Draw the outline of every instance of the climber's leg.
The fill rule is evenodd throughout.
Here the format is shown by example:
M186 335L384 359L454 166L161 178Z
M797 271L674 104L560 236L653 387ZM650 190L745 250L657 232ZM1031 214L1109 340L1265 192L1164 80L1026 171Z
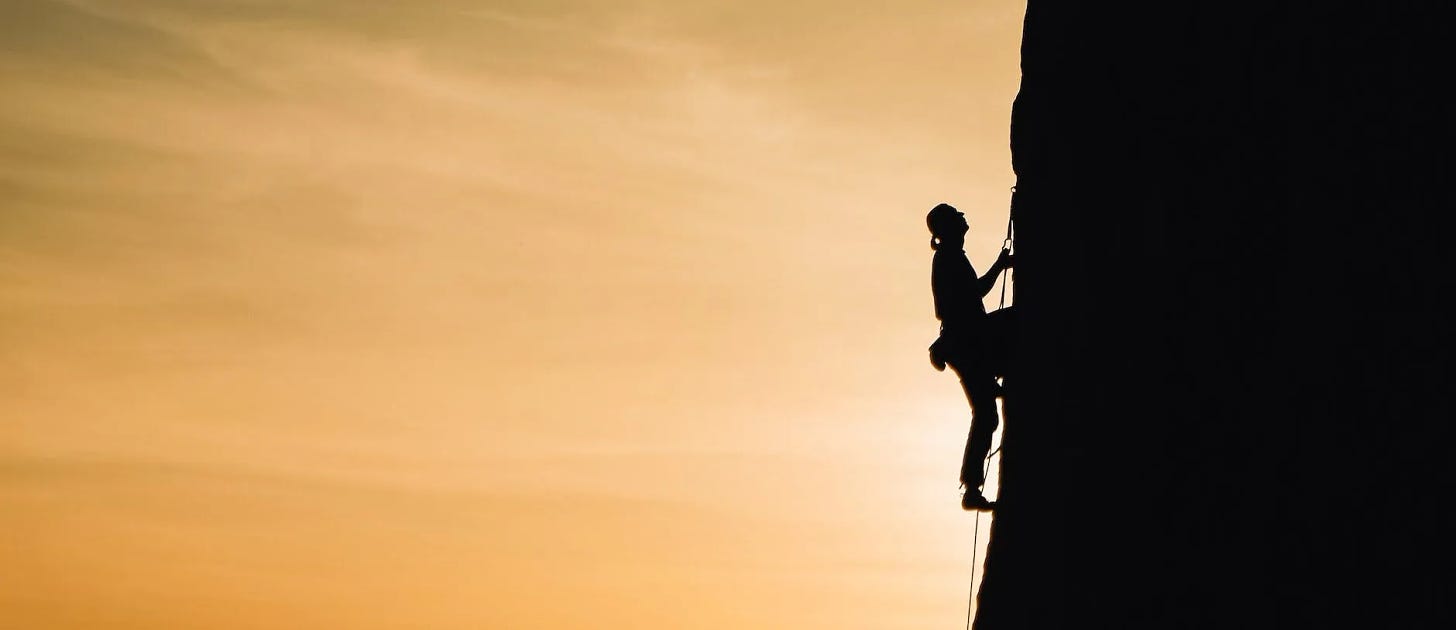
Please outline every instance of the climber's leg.
M995 401L996 391L994 378L982 370L961 369L971 367L952 363L951 367L958 372L972 411L972 421L963 458L960 479L969 492L980 490L984 483L984 464L991 445L992 437L999 424Z
M1016 309L1012 307L1006 307L992 312L987 318L986 335L986 350L988 369L996 376L1006 376L1010 367L1016 326Z
M992 402L982 405L973 405L973 417L963 457L960 480L970 490L980 489L984 484L985 461L990 449L992 437L998 425L998 421L993 398Z

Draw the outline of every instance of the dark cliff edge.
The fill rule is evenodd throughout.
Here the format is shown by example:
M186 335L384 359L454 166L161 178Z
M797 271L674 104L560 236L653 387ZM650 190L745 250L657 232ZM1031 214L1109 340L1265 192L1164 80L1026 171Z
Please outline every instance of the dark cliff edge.
M1442 228L1451 205L1447 44L1446 22L1405 3L1370 3L1351 13L1332 3L1104 3L1029 1L1022 50L1023 79L1011 121L1016 173L1018 349L1008 388L1000 496L976 621L979 630L1050 628L1453 627L1453 434L1452 338L1456 236Z

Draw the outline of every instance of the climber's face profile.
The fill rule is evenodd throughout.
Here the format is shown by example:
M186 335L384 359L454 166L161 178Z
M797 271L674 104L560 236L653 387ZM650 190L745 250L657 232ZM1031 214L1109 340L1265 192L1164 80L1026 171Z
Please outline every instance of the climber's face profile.
M969 226L964 214L949 204L942 203L936 206L928 213L926 218L928 227L933 236L942 240L960 240L967 233Z

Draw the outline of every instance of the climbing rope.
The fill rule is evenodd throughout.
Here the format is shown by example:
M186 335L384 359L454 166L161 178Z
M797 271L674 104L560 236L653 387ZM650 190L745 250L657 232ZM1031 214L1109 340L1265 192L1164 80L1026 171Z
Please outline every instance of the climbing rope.
M1014 216L1015 198L1016 186L1010 187L1011 195L1011 202L1009 203L1007 232L1003 244L1003 250L1011 250L1014 246ZM1000 303L997 309L1005 307L1007 286L1011 279L1011 271L1003 268L1002 273L1002 286L1000 296Z
M981 510L976 510L975 525L973 532L973 537L971 581L969 587L966 626L966 630L970 629L972 609L975 597L975 577L977 564L976 560L978 548L979 525ZM990 460L1001 450L999 446L986 456L982 479L984 480L989 472Z
M979 525L981 511L977 509L973 534L972 562L966 621L966 630L970 630L971 620L975 597L975 581L977 564L976 559L978 551ZM1011 186L1011 200L1008 211L1008 221L1006 238L1003 242L1003 249L1009 250L1014 247L1014 211L1016 186ZM998 310L1005 308L1007 284L1011 281L1011 271L1003 268L1002 285ZM987 455L984 462L982 478L983 484L989 472L991 458L998 454L1002 448L998 447Z

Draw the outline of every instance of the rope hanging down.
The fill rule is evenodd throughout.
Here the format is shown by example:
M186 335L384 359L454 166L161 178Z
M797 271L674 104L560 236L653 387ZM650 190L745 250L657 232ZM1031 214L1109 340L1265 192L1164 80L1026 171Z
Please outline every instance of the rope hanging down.
M966 630L970 630L972 609L974 605L975 593L976 560L978 547L980 513L977 509L973 534L973 548L970 586L969 587L966 623ZM1008 212L1008 222L1006 238L1003 242L1003 249L1011 251L1014 247L1014 215L1016 186L1010 188L1012 194ZM1007 285L1011 279L1011 271L1003 268L1002 285L998 310L1005 307ZM991 459L1002 450L998 446L995 450L989 453L984 460L982 480L986 479L988 475Z
M972 608L975 596L975 585L976 561L978 546L980 511L976 512L974 531L973 529L973 550L971 580L968 596L968 603L966 623L966 630L970 630ZM1000 447L988 454L984 463L982 479L985 479L989 471L990 462L992 457L999 453Z

